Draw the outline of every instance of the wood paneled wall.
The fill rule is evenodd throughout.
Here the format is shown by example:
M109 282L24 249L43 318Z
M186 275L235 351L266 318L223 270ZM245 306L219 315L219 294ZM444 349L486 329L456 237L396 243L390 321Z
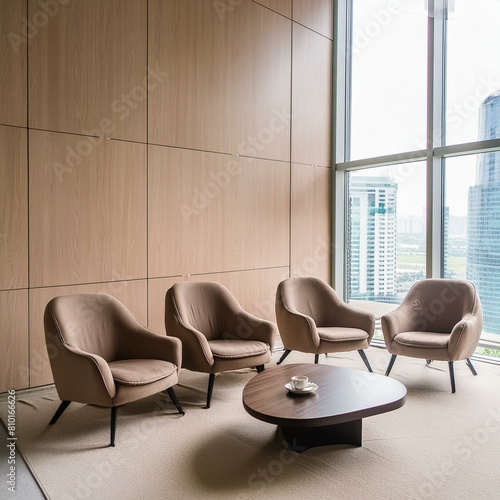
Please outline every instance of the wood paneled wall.
M1 0L0 5L0 53L3 67L0 76L0 233L0 392L52 383L42 321L45 304L54 296L69 293L103 291L118 297L141 322L164 334L164 293L175 281L214 280L225 284L249 312L274 321L274 295L278 282L290 276L313 275L330 280L331 217L330 212L333 0L75 0L42 4L36 0Z

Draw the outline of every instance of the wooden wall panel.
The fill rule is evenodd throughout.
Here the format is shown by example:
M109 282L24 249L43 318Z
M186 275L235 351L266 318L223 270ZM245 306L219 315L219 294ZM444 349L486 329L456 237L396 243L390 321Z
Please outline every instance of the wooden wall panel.
M293 0L293 20L333 40L333 36L334 0Z
M60 6L59 10L29 43L29 127L48 130L117 138L138 141L146 141L147 89L146 73L147 57L147 0L72 0ZM41 9L37 0L29 0L30 14Z
M0 268L0 289L24 288L28 286L28 208L27 141L27 133L25 129L12 127L0 126Z
M0 124L26 127L27 120L27 34L23 28L22 18L26 18L26 0L1 0L0 5L0 59L1 63L0 80Z
M19 389L52 382L45 344L42 318L45 305L55 294L107 290L131 308L141 322L164 332L164 295L169 286L179 280L217 280L229 288L247 311L274 321L274 293L279 282L291 275L315 275L330 281L329 262L323 259L330 236L331 72L332 66L331 15L334 0L242 0L221 3L210 0L75 0L53 3L50 15L39 0L1 0L0 5L0 87L0 280L0 316L7 326L0 333L0 374L8 373L6 383ZM23 32L23 24L36 18L41 24L35 32Z
M122 302L135 316L138 321L146 326L147 322L147 283L145 279L135 281L126 281L66 287L57 287L30 289L30 298L29 314L30 322L30 367L31 387L49 384L53 381L45 339L45 334L43 324L43 316L46 305L53 298L57 296L78 293L108 293Z
M332 108L332 51L333 43L324 37L294 22L293 31L293 64L292 87L292 162L327 166L331 166Z
M4 392L10 389L22 389L28 387L29 383L29 372L28 368L29 364L28 317L28 290L10 290L8 291L0 291L0 316L2 323L0 331L0 351L2 358L0 365L0 392Z
M291 21L276 13L248 0L244 0L221 20L212 2L200 2L196 0L150 0L150 24L149 65L159 66L169 73L168 79L149 94L149 143L281 160L289 160L290 139L289 134L290 127Z
M180 275L285 266L289 265L288 255L289 241L289 196L290 176L288 163L238 157L155 146L149 146L149 277L164 277Z
M292 202L291 259L291 273L292 277L305 276L316 276L330 283L331 276L331 204L331 169L306 165L292 164Z
M188 277L168 278L161 278L149 280L149 327L155 331L165 333L164 321L165 297L166 292L175 282L190 281L215 281L220 283L230 290L244 309L258 317L275 322L275 295L278 284L289 276L289 267L258 269L238 272L194 275Z
M254 0L255 2L264 6L281 14L286 17L291 18L292 14L292 0Z
M146 278L147 272L146 249L147 241L147 184L146 145L121 141L105 140L94 146L87 137L30 130L30 283L32 287ZM79 154L84 151L90 151L85 157Z

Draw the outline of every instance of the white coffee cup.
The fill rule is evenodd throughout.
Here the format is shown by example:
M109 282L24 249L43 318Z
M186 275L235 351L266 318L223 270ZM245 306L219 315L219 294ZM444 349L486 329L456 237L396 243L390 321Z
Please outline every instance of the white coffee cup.
M291 382L292 386L295 390L303 390L307 387L308 383L308 377L306 376L300 375L298 376L294 376L291 378Z

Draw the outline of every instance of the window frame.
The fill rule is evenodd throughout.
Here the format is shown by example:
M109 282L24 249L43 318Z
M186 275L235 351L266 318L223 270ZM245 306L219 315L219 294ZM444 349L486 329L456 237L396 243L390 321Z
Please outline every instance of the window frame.
M500 138L449 145L445 145L445 128L446 36L447 0L428 0L427 57L427 128L425 149L354 160L349 159L350 141L350 124L352 37L353 0L335 0L334 16L333 88L333 118L332 155L334 167L332 174L332 270L331 283L344 299L346 294L345 258L346 254L347 190L347 172L356 170L424 161L426 166L426 278L443 277L444 269L444 165L446 158L489 152L500 152ZM483 334L479 346L500 346L499 335Z

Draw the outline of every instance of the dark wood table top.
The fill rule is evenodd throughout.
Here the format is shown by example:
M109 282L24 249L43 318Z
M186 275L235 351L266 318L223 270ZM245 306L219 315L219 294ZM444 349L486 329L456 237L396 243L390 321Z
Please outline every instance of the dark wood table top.
M398 381L385 376L358 370L311 363L312 364L292 364L270 367L250 380L244 388L242 398L244 407L248 413L259 420L283 426L310 427L339 424L394 410L404 405L407 391L405 386ZM308 375L309 381L318 384L317 392L310 394L293 394L284 387L294 375Z

